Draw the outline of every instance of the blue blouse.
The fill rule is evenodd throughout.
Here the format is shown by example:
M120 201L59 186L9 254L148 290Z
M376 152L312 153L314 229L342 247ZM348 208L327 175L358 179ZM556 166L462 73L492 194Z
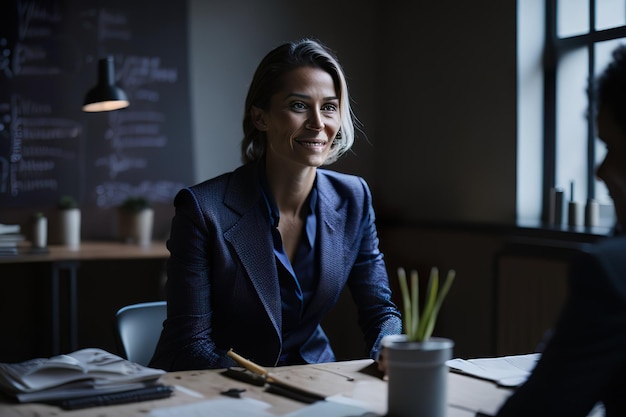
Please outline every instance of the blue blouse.
M293 265L286 254L278 227L280 218L279 210L269 187L265 173L265 164L259 164L261 184L269 215L278 275L280 281L282 313L282 351L278 365L287 364L304 363L298 351L307 338L293 331L297 329L305 310L317 287L319 274L319 262L318 247L316 240L317 219L315 212L317 205L317 194L316 181L308 198L308 210L305 221L305 233L298 245Z

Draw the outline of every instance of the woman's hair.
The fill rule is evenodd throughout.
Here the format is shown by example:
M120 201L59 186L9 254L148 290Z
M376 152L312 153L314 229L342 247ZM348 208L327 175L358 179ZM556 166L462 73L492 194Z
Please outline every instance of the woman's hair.
M269 109L271 97L281 89L282 78L286 73L302 67L309 67L322 69L330 75L338 92L341 127L333 142L330 154L324 164L329 164L336 161L341 155L351 148L354 141L354 123L355 119L351 109L347 85L343 71L334 53L328 48L316 40L308 39L303 39L298 41L286 43L275 48L264 57L257 68L247 94L243 124L244 137L241 144L242 159L243 163L259 160L265 155L267 143L266 134L255 127L251 111L253 106L265 110Z
M605 107L610 111L615 121L626 131L626 45L621 44L612 51L612 60L597 79L596 89L596 98L598 107Z

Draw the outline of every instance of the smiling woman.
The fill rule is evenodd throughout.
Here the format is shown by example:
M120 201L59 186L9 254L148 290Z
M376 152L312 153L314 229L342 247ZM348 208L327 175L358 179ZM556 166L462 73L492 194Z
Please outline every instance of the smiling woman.
M334 54L318 41L305 39L282 45L269 52L257 68L247 96L243 123L242 166L233 171L180 191L174 202L176 209L170 233L167 290L168 314L151 366L172 371L176 370L229 367L237 365L226 353L231 349L262 366L274 366L335 361L335 355L320 322L333 308L347 284L357 306L368 357L378 359L382 337L401 332L400 312L392 302L386 266L379 248L372 198L368 185L362 178L321 168L337 160L354 143L354 123L345 76Z

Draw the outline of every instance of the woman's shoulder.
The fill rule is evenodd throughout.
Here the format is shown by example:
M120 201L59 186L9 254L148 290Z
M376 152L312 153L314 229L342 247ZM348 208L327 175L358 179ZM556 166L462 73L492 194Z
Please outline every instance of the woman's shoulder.
M225 173L215 177L183 188L178 191L174 199L174 205L178 207L192 207L190 206L203 207L212 206L221 202L227 186L229 178L233 173Z
M253 164L247 164L241 166L230 172L226 172L196 184L189 187L193 192L216 192L220 190L225 190L232 182L241 183L251 182L251 177L255 176L255 170Z
M260 189L257 171L253 164L246 164L238 168L231 172L227 172L194 185L185 188L179 191L176 200L178 202L187 201L191 199L195 200L198 205L205 207L226 205L234 208L238 210L242 210L253 205L260 195Z
M323 195L333 194L339 196L343 201L347 198L352 198L359 201L370 198L371 192L365 179L357 175L343 173L326 169L318 169L317 190Z
M323 169L319 168L318 171L319 179L323 182L327 182L340 185L355 187L368 187L365 179L357 175L344 173L327 169Z
M186 188L188 188L194 192L200 192L204 190L211 190L224 187L228 184L230 178L233 174L233 172L227 172L221 174L217 176L203 181Z

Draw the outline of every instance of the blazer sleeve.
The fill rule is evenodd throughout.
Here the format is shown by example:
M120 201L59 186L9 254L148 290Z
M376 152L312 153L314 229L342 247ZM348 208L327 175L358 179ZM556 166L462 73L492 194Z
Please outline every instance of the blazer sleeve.
M211 269L209 252L210 242L208 228L197 200L190 189L182 189L175 198L175 214L172 220L171 232L167 244L170 254L167 264L167 282L166 287L168 303L168 317L164 324L160 340L150 365L168 371L227 367L236 365L226 354L226 350L218 348L212 338L211 320L212 314L210 277Z
M348 279L348 285L358 310L359 323L364 335L370 358L376 359L381 349L381 341L384 336L401 333L402 325L400 312L393 302L389 279L383 255L379 249L379 242L375 220L375 216L370 189L364 179L359 178L363 196L361 229L357 243L359 249Z

